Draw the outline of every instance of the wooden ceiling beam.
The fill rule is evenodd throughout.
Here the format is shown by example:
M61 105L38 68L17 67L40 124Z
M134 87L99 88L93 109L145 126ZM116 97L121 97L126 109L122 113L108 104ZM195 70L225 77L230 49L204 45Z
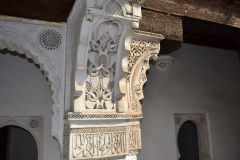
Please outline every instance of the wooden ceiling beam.
M177 41L182 42L183 40L183 34L182 19L178 17L173 16L164 14L162 13L145 10L143 8L142 13L143 16L142 19L140 22L140 30L149 32L158 33L162 34L165 38L165 39Z
M229 3L228 1L224 0L193 0L189 1L183 0L147 0L143 5L142 7L143 9L155 11L177 16L188 17L199 19L212 22L223 24L235 27L240 28L240 4L234 3Z

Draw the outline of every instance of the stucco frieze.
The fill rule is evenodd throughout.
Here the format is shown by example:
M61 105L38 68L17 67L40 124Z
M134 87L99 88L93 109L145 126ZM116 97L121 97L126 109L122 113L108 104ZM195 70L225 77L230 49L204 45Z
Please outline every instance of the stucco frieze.
M98 158L111 157L124 156L128 155L137 154L139 149L141 148L141 137L140 124L137 120L137 122L132 122L121 124L110 125L106 124L101 126L95 125L73 125L68 129L69 139L69 159L87 159Z

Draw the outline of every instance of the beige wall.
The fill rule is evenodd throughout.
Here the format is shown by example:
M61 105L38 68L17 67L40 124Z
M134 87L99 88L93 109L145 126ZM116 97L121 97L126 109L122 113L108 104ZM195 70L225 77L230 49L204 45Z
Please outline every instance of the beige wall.
M151 66L148 76L148 81L144 89L145 98L143 101L143 108L144 118L142 122L143 149L140 155L140 160L177 160L177 151L174 116L174 113L208 113L210 130L209 129L210 142L212 150L212 160L240 160L240 71L239 57L236 52L184 44L181 48L170 55L175 56L175 62L169 70L162 72Z
M9 115L13 116L18 115L24 115L28 116L31 115L42 116L43 118L44 135L43 136L43 160L60 160L60 149L57 141L52 138L50 129L51 121L52 110L51 105L51 92L47 82L40 70L32 63L28 62L27 59L24 59L17 56L8 55L4 55L0 54L0 116L4 116Z

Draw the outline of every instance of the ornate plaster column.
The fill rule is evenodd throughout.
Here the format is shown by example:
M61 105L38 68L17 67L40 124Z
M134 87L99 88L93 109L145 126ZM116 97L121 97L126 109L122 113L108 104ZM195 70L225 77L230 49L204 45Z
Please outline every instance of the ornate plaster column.
M103 1L97 0L87 1L86 15L83 22L81 31L80 44L78 51L77 65L75 77L75 92L73 112L69 112L66 116L65 125L65 132L64 155L65 159L75 160L84 159L103 159L126 160L136 160L138 152L141 148L141 137L140 120L142 117L142 111L140 101L143 97L142 87L147 80L145 72L149 67L149 59L157 56L160 49L160 40L164 38L160 35L137 31L141 14L141 8L140 4L133 1L123 0L107 0Z

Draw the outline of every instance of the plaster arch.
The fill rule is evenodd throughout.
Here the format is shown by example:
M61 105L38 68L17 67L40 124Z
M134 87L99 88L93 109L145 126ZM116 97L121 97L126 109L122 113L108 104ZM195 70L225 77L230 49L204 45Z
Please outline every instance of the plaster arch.
M13 41L9 40L1 40L0 38L0 51L6 50L6 53L16 53L20 55L23 55L32 60L35 64L39 65L40 70L42 71L44 76L47 80L49 87L51 91L52 107L52 111L53 111L51 119L51 132L53 137L56 138L60 146L62 145L62 137L63 136L60 134L64 132L59 132L59 128L63 128L59 122L60 116L60 111L59 111L61 106L59 103L59 79L55 71L55 66L52 64L48 62L47 64L44 58L46 59L47 57L40 56L39 54L35 52L30 49L24 47L20 44L14 43Z

